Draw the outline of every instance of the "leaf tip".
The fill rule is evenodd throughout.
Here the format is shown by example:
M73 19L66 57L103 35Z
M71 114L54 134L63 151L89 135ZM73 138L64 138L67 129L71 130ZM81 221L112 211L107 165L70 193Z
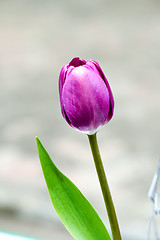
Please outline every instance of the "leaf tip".
M36 137L35 136L37 145L38 151L39 155L42 148L43 149L44 148L41 142L37 136Z
M41 144L41 143L38 137L37 136L35 137L37 145Z

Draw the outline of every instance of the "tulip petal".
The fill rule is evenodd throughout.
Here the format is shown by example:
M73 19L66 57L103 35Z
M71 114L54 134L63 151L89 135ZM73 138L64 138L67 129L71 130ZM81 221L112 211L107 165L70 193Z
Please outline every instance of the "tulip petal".
M86 61L82 59L78 58L80 57L77 57L73 58L71 62L70 61L69 66L79 67L80 66L86 64Z
M112 92L109 84L106 77L103 72L100 66L96 61L92 60L89 62L92 62L96 67L101 77L105 82L109 92L110 105L108 117L106 122L109 122L113 115L114 107L114 100Z
M105 83L98 73L94 72L93 70L89 69L87 65L83 65L85 66L80 66L76 68L72 69L72 72L68 71L66 76L66 80L63 86L62 97L63 107L68 119L68 122L72 124L76 128L82 131L89 133L97 130L98 127L104 124L108 116L109 108L109 93L106 87Z
M60 99L61 111L64 118L65 118L65 116L62 100L62 91L66 76L67 70L69 66L67 65L65 65L61 70L59 78L59 95Z

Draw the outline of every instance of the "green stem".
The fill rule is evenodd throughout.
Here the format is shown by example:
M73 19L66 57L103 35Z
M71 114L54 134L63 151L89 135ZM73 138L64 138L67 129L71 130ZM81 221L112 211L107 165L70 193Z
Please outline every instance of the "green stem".
M108 215L112 233L113 240L120 240L122 239L121 236L115 210L111 195L106 177L103 165L100 154L96 136L96 132L94 135L88 135L90 145L97 172L103 195Z

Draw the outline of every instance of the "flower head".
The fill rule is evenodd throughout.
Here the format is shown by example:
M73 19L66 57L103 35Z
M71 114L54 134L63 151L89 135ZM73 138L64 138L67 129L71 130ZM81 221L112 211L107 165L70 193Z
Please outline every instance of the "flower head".
M110 121L113 115L114 105L114 101L112 93L108 82L102 70L97 62L92 60L88 61L75 57L69 64L64 66L60 72L59 81L59 91L61 108L62 114L65 119L70 126L75 128L90 135L94 134L98 129L101 126Z

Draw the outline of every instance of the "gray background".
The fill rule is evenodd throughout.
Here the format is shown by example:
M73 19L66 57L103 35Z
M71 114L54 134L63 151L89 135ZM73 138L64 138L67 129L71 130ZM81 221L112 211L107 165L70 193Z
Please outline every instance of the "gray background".
M0 7L0 160L0 229L6 231L39 237L50 240L68 240L72 239L59 220L51 204L42 173L38 157L35 140L36 135L40 138L57 165L80 189L93 205L109 229L104 205L91 154L86 136L69 127L61 117L58 92L58 78L61 67L69 62L73 57L78 56L86 60L93 59L99 62L109 81L115 98L115 112L112 121L107 125L100 129L98 136L100 148L123 235L123 239L145 239L148 220L151 214L151 207L147 195L152 178L157 166L160 151L159 147L160 96L160 1L130 0L115 1L103 0L64 0L45 1L41 0L22 0L6 1L0 0Z

